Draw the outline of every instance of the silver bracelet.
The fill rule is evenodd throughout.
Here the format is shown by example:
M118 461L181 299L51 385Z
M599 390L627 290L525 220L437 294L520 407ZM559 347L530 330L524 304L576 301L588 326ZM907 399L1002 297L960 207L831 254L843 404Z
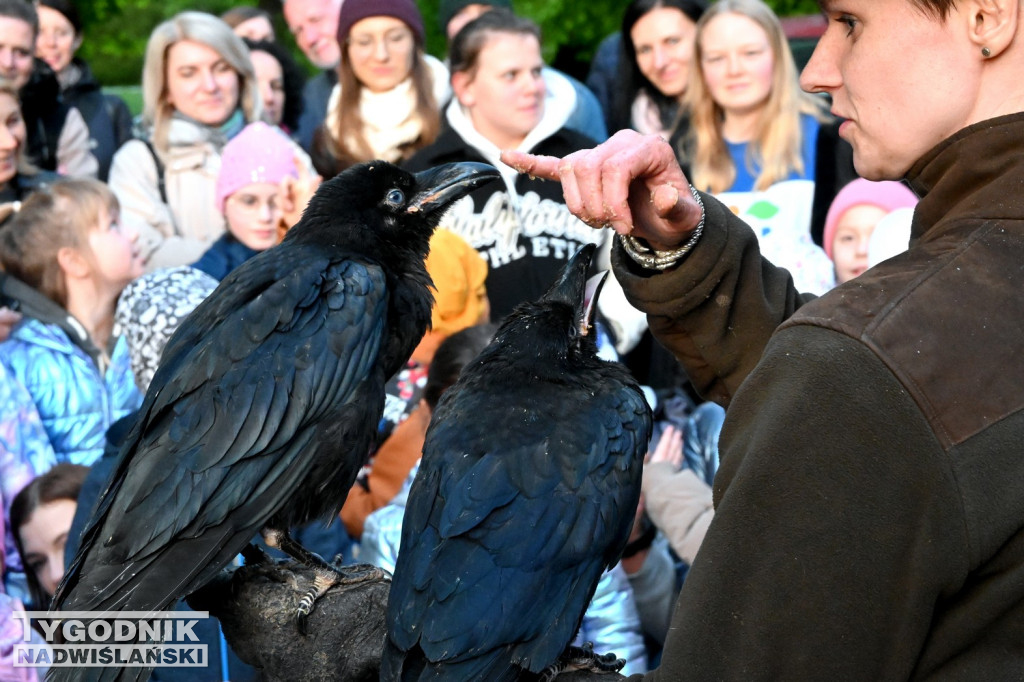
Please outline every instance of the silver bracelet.
M626 234L620 234L619 239L626 253L637 263L647 269L662 271L674 266L687 254L693 249L702 233L705 220L705 213L703 203L697 190L691 185L690 190L701 211L701 218L690 239L680 247L672 250L664 251L655 250L644 244L634 236Z

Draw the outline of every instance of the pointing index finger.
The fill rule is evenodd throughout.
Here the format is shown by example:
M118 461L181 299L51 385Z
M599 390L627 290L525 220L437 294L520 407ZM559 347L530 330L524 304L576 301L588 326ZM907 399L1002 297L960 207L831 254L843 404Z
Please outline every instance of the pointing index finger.
M513 150L503 150L500 157L502 162L522 173L549 180L559 180L559 167L561 159L551 156L535 155Z

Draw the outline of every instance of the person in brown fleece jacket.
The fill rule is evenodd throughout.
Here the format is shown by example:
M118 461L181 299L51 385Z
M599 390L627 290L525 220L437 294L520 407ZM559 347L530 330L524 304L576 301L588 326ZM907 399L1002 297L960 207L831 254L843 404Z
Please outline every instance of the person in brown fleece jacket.
M648 313L651 330L680 360L703 395L729 407L720 442L722 464L714 485L715 515L681 593L661 665L646 680L1024 680L1024 365L1017 346L1024 335L1024 239L1024 13L1019 0L823 0L828 27L802 77L804 89L829 93L860 174L870 179L904 179L921 199L914 216L910 249L815 300L795 292L788 274L761 259L753 234L710 196L695 201L666 144L625 131L594 150L559 159L506 154L504 160L525 171L562 181L568 206L591 225L612 225L633 253L618 245L612 262L630 300Z

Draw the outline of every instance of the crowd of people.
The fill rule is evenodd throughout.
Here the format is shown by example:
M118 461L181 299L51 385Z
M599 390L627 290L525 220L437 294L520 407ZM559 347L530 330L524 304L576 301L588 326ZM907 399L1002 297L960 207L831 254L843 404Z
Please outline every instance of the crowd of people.
M973 445L1019 412L1013 372L979 375L995 396L970 407L930 369L914 366L912 354L933 353L956 362L974 341L943 347L899 320L898 309L943 339L945 318L914 302L931 292L996 313L984 294L957 294L972 284L932 266L979 237L943 225L946 213L962 212L973 226L1018 219L1012 190L991 197L1006 208L988 216L974 198L917 201L938 186L950 195L1012 184L1017 125L1009 118L1004 135L958 131L1009 111L991 102L1024 100L999 67L1015 60L1018 4L893 0L846 13L822 2L829 24L811 64L798 73L780 19L763 0L631 0L622 7L621 29L599 45L585 83L544 64L541 29L507 0L442 0L437 17L424 17L414 0L282 0L281 15L302 55L293 55L277 41L271 14L239 5L220 16L185 10L152 28L141 75L142 109L134 118L122 100L105 92L81 57L83 26L74 0L0 0L0 491L4 510L3 606L46 608L119 439L141 401L165 342L177 325L233 268L283 239L321 183L357 163L381 158L415 171L454 161L481 161L498 167L502 179L457 202L435 233L427 266L436 288L432 328L401 372L390 380L378 441L332 530L309 535L312 548L393 568L405 499L436 399L516 304L539 297L580 245L599 244L601 267L615 270L600 299L599 338L603 356L633 369L657 417L632 536L620 563L607 573L584 620L584 637L626 659L628 674L664 669L727 678L740 669L776 679L829 669L813 649L838 651L834 669L887 679L924 678L947 665L944 640L925 626L972 629L957 613L978 613L976 567L1017 555L996 540L1020 531L1020 521L971 497L959 529L949 530L976 480L952 483L989 467L921 472L924 457L946 461L951 451L1001 458L1002 441ZM947 55L940 65L978 85L971 91L942 86L915 101L884 90L887 73L863 74L888 36L862 19L904 24L944 46L933 34L969 10L976 30L955 40L976 49L978 64ZM868 496L878 508L863 526L840 525L838 508L873 478L846 460L864 457L892 478ZM836 628L777 614L804 598L838 621L886 623L841 645L821 641ZM920 575L935 553L919 532L948 532L940 544L973 566L960 572L948 556L933 581ZM896 482L918 474L944 502L945 516L933 515L921 491L909 496ZM424 20L435 20L449 42L444 55L426 53ZM859 118L878 101L894 123L869 132ZM889 612L879 602L902 586L914 604ZM920 129L902 130L899 107L923 109ZM952 92L980 105L973 116L938 96ZM864 579L849 573L866 562L876 538L883 545ZM858 536L841 549L812 535ZM984 670L985 656L973 653L961 670ZM826 570L828 548L849 570ZM740 607L752 631L726 621ZM990 260L1014 251L994 238ZM853 79L868 95L856 102L846 84ZM923 461L894 464L901 447ZM987 5L1017 6L1011 21ZM884 631L893 639L889 649L870 639ZM980 167L965 177L958 160ZM988 518L1006 527L976 530ZM1004 565L1018 576L1023 560Z

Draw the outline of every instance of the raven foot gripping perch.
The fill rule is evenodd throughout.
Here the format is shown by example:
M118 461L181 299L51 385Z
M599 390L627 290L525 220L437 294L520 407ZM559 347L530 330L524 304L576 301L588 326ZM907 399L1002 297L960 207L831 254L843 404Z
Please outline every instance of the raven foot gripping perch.
M265 530L263 536L268 546L277 548L313 570L315 574L313 584L301 600L296 612L296 623L299 630L303 635L308 634L307 621L315 603L328 590L336 585L350 585L373 580L380 580L389 576L384 570L368 564L340 567L333 566L315 553L310 551L293 539L287 531Z
M541 673L539 682L552 682L559 674L580 670L587 670L597 673L616 673L624 667L626 661L612 653L602 655L595 653L592 642L585 642L581 647L569 646L558 660Z

